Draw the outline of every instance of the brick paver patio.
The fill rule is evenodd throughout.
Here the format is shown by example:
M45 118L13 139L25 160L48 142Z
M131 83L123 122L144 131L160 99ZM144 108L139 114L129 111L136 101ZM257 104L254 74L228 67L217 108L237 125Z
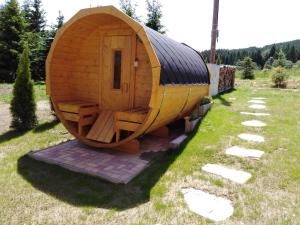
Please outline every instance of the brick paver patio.
M153 137L144 137L141 143L141 152L137 154L128 154L113 150L107 150L92 148L84 145L75 140L70 141L42 150L29 153L29 156L37 160L61 166L62 167L73 171L96 176L114 183L127 183L129 182L149 165L150 160L141 159L140 157L142 153L164 151L168 150L170 139Z

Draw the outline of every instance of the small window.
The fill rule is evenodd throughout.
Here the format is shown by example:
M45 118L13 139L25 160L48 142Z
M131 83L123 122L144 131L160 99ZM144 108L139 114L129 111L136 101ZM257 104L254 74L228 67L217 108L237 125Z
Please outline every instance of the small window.
M113 89L120 89L121 87L121 66L122 54L121 50L115 50L114 53L114 69L113 76L114 74L113 83Z

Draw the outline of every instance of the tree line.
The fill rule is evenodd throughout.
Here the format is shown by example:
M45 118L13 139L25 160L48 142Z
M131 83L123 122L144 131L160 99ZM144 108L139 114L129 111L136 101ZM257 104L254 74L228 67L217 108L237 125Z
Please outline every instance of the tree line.
M280 52L281 51L286 55L286 59L294 63L298 60L300 60L300 40L292 41L281 43L270 45L260 48L253 47L242 49L235 49L231 50L227 49L218 49L216 52L216 56L218 60L223 64L230 65L235 65L246 57L250 57L260 68L264 68L265 63L270 59L277 59ZM210 58L210 49L202 52L203 55L206 60Z
M64 17L59 11L56 23L48 26L46 19L46 13L42 6L42 0L25 0L22 6L15 0L9 0L4 3L6 4L0 6L0 82L13 82L16 78L16 71L20 56L23 50L25 45L28 45L29 51L28 55L30 60L32 78L35 80L45 80L45 61L52 42L57 31L62 25L64 21Z

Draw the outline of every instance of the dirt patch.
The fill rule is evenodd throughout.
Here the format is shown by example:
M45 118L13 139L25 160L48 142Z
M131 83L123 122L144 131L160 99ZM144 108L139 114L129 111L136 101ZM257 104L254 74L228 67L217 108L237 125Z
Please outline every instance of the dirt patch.
M1 111L0 116L0 133L2 133L9 130L10 124L11 124L11 120L10 109L9 110L10 105L5 103L0 103L0 107ZM47 121L52 120L53 118L51 111L50 105L48 101L44 100L45 101L38 101L37 104L37 113L38 121L46 120Z
M3 94L11 94L13 89L12 90L12 86L4 86L0 88L0 95Z

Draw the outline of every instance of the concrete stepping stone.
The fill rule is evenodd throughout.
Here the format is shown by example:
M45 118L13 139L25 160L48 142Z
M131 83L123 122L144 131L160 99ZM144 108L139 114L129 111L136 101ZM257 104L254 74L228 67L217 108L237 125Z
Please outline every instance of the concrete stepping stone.
M252 99L257 100L266 100L268 98L260 97L252 97Z
M234 211L231 201L225 198L216 196L196 189L190 188L181 189L184 196L184 199L188 206L191 211L195 213L211 220L215 222L223 221L230 217L233 213Z
M245 126L256 127L263 127L267 125L263 122L258 120L247 120L249 121L245 121L241 123L241 124Z
M272 114L266 113L259 113L245 112L240 112L240 114L245 115L261 116L269 116Z
M244 140L252 142L258 142L260 143L265 141L264 137L257 135L245 133L242 133L238 135L238 137Z
M257 100L253 99L255 100L251 100L247 101L250 103L259 104L266 104L266 102L262 100Z
M249 106L250 108L255 109L266 109L266 106L264 105L257 104L253 104Z
M230 97L229 100L236 100L238 98L234 97Z
M257 159L261 158L264 153L264 151L262 151L254 149L249 149L241 147L236 146L232 146L232 147L225 149L225 153L228 155L236 156L246 158L253 158Z
M246 183L251 177L251 174L247 172L242 171L229 168L226 167L221 165L215 164L207 164L201 168L203 170L210 173L221 176L222 177L230 180L237 183L242 184Z

